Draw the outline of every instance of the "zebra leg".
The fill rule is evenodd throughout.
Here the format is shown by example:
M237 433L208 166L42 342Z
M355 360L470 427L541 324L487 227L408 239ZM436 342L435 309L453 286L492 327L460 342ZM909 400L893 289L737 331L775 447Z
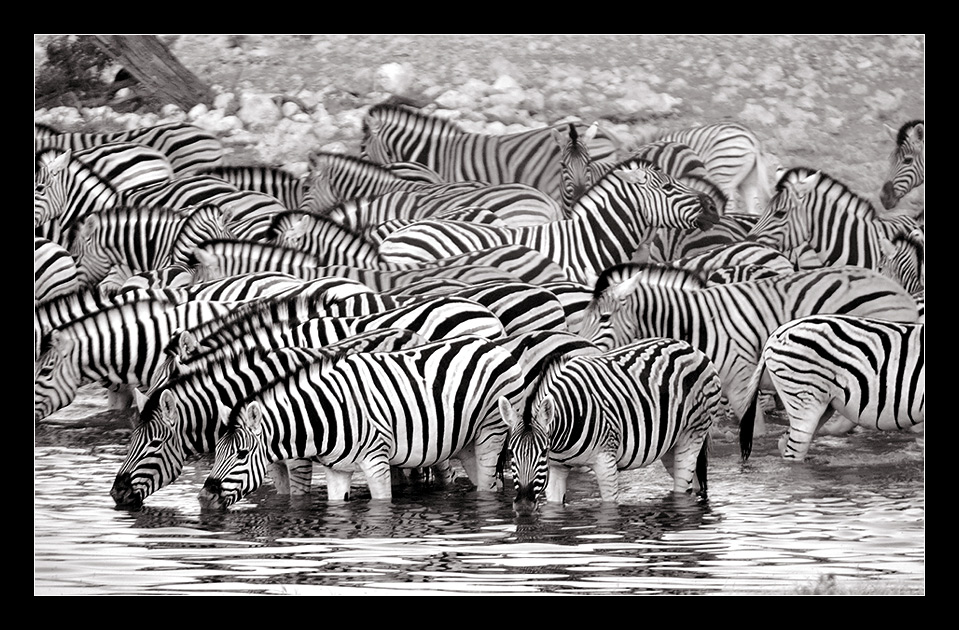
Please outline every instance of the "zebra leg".
M503 441L487 440L482 441L483 449L477 453L476 444L483 438L478 438L459 451L456 456L462 464L470 480L479 492L502 491L502 485L496 473L499 456Z
M798 461L803 461L807 454L818 427L832 415L833 410L827 406L823 412L812 408L797 409L795 404L786 403L789 414L790 422L789 430L779 439L778 446L783 458Z
M288 491L290 495L297 496L309 495L311 491L312 476L313 468L311 459L297 458L286 461L286 466L288 473Z
M675 446L666 453L661 458L666 469L674 481L673 492L677 494L697 493L702 490L701 484L697 474L698 459L708 433L708 428L706 431L681 435Z
M599 489L600 498L605 502L616 502L619 494L618 479L619 478L615 457L612 453L602 452L595 459L590 468L593 470Z
M545 490L545 495L546 501L564 505L566 501L567 483L567 479L570 470L569 466L549 464L549 478Z
M285 495L290 494L290 483L288 467L285 460L281 460L270 463L269 468L269 473L277 493Z
M359 466L365 477L371 496L371 500L386 500L388 501L392 499L392 490L390 466L386 454L375 455L371 458L359 462Z
M350 499L350 494L353 470L335 470L329 467L325 467L328 501L334 502L347 501Z
M452 485L455 477L455 472L453 469L453 465L451 460L445 460L436 464L429 469L433 476L436 484L444 488Z

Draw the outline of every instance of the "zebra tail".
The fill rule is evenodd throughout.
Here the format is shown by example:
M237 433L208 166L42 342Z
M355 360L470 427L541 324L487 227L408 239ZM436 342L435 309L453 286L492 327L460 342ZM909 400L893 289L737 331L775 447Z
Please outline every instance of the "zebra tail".
M710 438L707 432L706 438L704 441L697 459L696 468L696 474L700 484L700 493L702 496L706 496L708 483L707 479L708 461L708 454L710 442Z
M739 428L739 437L742 461L745 462L749 457L751 453L756 412L759 399L760 388L757 386L754 391L750 404L744 413L740 421Z

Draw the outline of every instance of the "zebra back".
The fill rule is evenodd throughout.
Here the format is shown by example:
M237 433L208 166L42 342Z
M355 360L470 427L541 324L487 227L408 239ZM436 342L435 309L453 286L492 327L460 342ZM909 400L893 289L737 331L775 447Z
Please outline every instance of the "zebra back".
M69 295L78 291L81 286L76 262L73 257L64 247L45 238L35 236L35 304L38 305L60 296Z
M870 201L853 192L843 183L820 171L804 167L795 167L785 172L777 183L775 192L766 210L746 237L788 253L805 248L812 249L823 266L839 266L852 265L876 269L881 255L880 236L891 240L898 235L907 234L920 226L916 220L906 215L888 217L880 215Z
M379 263L379 254L374 244L362 233L343 226L323 216L299 210L281 212L273 216L268 229L263 234L263 241L277 246L293 248L310 254L322 265L347 265L361 267L376 267Z
M803 461L825 414L834 410L854 425L881 430L915 430L924 426L925 389L924 348L924 325L920 323L906 324L868 318L839 315L814 315L793 320L774 330L764 344L758 366L750 381L751 405L743 419L741 435L742 458L747 459L751 450L751 425L756 408L760 381L765 375L770 380L788 413L789 431L780 439L779 446L783 458Z
M493 184L522 182L535 187L550 195L557 203L562 203L559 164L559 151L548 127L515 133L498 135L466 132L454 122L398 105L376 104L369 109L363 121L362 155L374 162L382 164L398 161L414 161L424 164L437 172L446 181L479 181ZM615 155L615 150L608 135L596 139L596 148L591 150L595 160ZM588 127L581 125L583 132Z
M40 354L35 366L35 420L40 420L72 402L80 386L95 382L149 387L154 377L154 371L160 363L162 352L174 329L198 324L202 321L226 315L233 307L231 303L193 302L176 305L164 300L138 300L98 310L50 331L41 341Z
M442 463L468 449L465 468L479 491L490 491L495 484L495 465L506 438L506 428L495 409L500 396L515 400L519 393L519 372L510 354L486 339L463 337L395 352L353 353L317 362L239 402L231 412L222 438L217 442L215 463L200 495L201 506L225 508L261 485L268 462L284 459L314 457L333 471L328 476L328 497L337 501L349 496L349 475L337 474L340 465L363 467L373 499L387 499L391 496L389 467L417 468ZM388 440L389 448L369 448L366 435ZM322 415L307 411L315 402L323 401ZM238 463L236 449L245 450L248 456ZM383 378L370 378L371 374L383 374Z
M304 202L304 180L289 172L279 167L267 165L222 165L213 167L205 167L198 170L197 174L218 177L231 184L240 190L256 192L271 196L278 200L285 209L299 209Z
M137 272L157 269L175 263L187 263L193 250L199 243L216 238L229 238L233 235L225 228L219 209L212 206L204 206L185 212L170 210L165 208L120 206L89 215L79 227L72 248L82 280L87 286L94 286L106 277L112 265L123 265L126 269Z
M731 407L740 419L748 403L745 392L749 376L756 364L763 344L773 330L787 321L807 315L832 313L870 317L913 323L919 318L916 303L900 285L875 271L857 267L841 267L807 270L755 280L725 284L709 284L689 271L655 265L624 265L610 270L596 284L594 297L586 309L580 333L601 347L617 347L645 337L663 336L686 340L707 354L719 370Z
M364 198L373 198L392 191L415 189L427 184L440 184L444 182L436 172L421 164L409 162L381 164L354 156L324 152L314 152L309 155L310 169L308 190L302 206L304 210L320 214L324 214L341 203Z
M659 141L668 140L686 144L701 157L709 178L716 182L734 204L733 209L756 215L761 214L770 196L770 187L762 143L752 131L742 124L731 122L719 122L680 129L662 131L653 139Z
M324 350L297 348L286 348L265 352L261 349L247 350L229 359L211 364L206 371L179 376L150 392L140 410L137 423L131 436L127 455L117 472L111 494L118 506L140 506L153 493L175 481L188 457L213 452L218 433L220 408L227 408L257 389L330 353L341 351L391 351L422 343L421 339L408 331L386 329L349 338Z

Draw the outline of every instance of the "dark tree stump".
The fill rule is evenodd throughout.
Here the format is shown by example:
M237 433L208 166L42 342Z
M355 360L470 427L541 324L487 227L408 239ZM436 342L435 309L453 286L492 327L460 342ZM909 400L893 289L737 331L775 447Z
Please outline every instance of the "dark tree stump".
M93 35L93 39L99 48L122 65L139 84L142 89L160 102L176 104L186 112L197 104L213 105L213 92L177 59L163 42L157 36L143 36Z

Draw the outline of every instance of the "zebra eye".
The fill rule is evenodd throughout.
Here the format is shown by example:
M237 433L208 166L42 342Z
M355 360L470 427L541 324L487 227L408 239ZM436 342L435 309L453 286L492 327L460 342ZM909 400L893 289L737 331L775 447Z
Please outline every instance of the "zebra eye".
M245 449L239 449L237 452L237 458L241 460L245 460L248 456L249 454L249 450Z
M674 186L672 182L665 182L662 186L662 190L667 191L665 192L670 192L674 190Z
M163 440L159 439L153 439L149 444L150 448L154 448L155 449L161 447L163 444Z
M46 185L44 184L37 184L36 187L36 194L44 194L46 189Z
M914 159L912 156L911 156L903 158L903 162L904 164L909 165L913 163Z
M599 321L604 323L609 321L611 317L611 313L601 313L599 316Z

